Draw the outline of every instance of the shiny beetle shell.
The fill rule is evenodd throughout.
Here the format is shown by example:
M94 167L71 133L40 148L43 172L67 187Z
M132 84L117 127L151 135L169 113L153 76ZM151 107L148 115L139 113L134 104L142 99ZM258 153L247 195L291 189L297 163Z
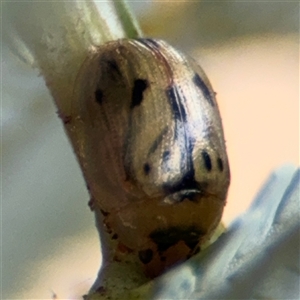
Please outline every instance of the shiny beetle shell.
M71 128L77 135L80 149L78 155L95 208L104 214L104 223L108 232L130 251L137 254L148 275L155 276L167 267L196 253L212 234L221 219L230 180L230 176L221 120L214 92L205 74L194 60L185 56L163 41L148 39L121 39L101 46L85 61L78 77L76 96L72 108L72 119Z

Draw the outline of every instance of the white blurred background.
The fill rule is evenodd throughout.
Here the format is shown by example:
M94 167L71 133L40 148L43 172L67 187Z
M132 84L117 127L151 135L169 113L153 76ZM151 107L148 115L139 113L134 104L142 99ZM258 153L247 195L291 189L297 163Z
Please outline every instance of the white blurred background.
M224 219L227 224L237 215L246 209L270 172L275 168L287 162L299 165L299 3L283 2L152 2L133 1L129 3L136 11L147 36L162 38L195 57L206 72L216 92L221 111L231 166L232 179ZM99 243L92 214L86 205L89 199L82 176L44 82L37 72L22 63L2 43L2 102L1 106L2 118L2 174L2 266L2 299L50 299L55 296L60 299L75 299L87 292L97 273L100 263Z

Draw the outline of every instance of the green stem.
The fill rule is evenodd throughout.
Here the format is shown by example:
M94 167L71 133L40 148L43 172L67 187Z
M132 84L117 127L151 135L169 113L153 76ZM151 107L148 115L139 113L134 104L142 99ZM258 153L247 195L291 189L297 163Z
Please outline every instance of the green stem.
M125 0L113 0L114 5L116 10L116 12L122 25L123 29L125 33L128 38L135 38L142 37L142 32L136 19L130 10Z

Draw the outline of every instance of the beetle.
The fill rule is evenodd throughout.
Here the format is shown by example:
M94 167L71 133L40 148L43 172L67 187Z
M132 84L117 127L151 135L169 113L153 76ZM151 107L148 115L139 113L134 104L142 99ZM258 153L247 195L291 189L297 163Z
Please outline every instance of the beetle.
M173 264L186 259L198 252L203 244L209 239L220 222L230 181L230 172L221 119L215 94L206 75L193 59L183 54L165 42L160 40L142 38L140 39L122 39L109 42L95 49L83 64L77 79L71 113L65 126L76 135L78 142L78 157L92 199L91 204L96 213L101 213L106 232L117 242L118 247L136 255L149 276L154 277Z

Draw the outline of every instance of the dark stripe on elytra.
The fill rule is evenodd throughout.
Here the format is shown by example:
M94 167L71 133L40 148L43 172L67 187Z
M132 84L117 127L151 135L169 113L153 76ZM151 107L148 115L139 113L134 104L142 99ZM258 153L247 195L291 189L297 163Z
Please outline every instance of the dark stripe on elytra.
M193 78L193 81L195 84L200 90L204 95L205 99L208 101L211 106L213 106L215 105L213 99L212 94L209 89L199 75L196 73Z
M156 151L158 147L161 143L165 134L166 134L168 130L168 126L162 130L162 131L159 136L158 136L150 147L148 152L148 156L155 152ZM143 167L144 174L147 175L149 174L151 170L151 165L150 167L149 163L145 163Z
M133 153L132 144L134 144L135 135L132 133L135 127L133 124L133 117L130 113L128 123L128 129L126 133L126 136L124 140L123 155L123 159L124 171L126 179L127 180L133 179L135 176L132 164L133 159L132 155ZM147 80L143 79L136 79L133 84L130 108L134 109L135 107L140 105L144 98L144 92L149 85ZM149 174L151 170L151 166L146 162L143 166L143 171L145 175Z
M173 193L177 192L181 190L190 189L198 189L198 184L195 179L195 170L194 170L192 154L193 152L194 144L189 134L187 120L187 113L183 103L185 103L185 98L179 94L178 90L176 85L173 85L166 91L174 117L175 121L174 139L178 142L179 137L184 139L184 146L181 150L181 160L180 167L182 176L180 180L175 183L169 184L167 183L164 187L165 191L169 193Z
M165 251L171 247L175 245L180 241L184 241L184 242L190 249L194 249L198 245L200 238L206 234L203 230L193 227L195 226L185 227L174 227L176 226L164 229L157 229L150 233L149 237L157 246L158 251L161 253Z
M124 142L123 152L124 170L125 175L127 181L135 177L134 172L132 168L132 160L133 162L132 153L133 150L131 145L134 143L135 136L132 131L134 127L132 123L132 113L130 116L128 124L128 128ZM143 100L144 96L143 94L145 90L149 85L147 80L143 79L136 79L133 86L132 90L132 94L130 108L132 109L137 106L140 105ZM144 163L143 170L145 175L149 174L151 170L151 166L146 162Z
M184 96L180 97L178 90L175 84L169 88L166 91L168 99L169 99L172 111L175 118L175 119L179 120L183 122L186 122L187 118L187 114L184 106L182 102L183 99L184 101Z
M99 104L99 112L101 115L101 121L102 119L106 127L106 130L109 131L113 132L112 130L111 123L109 117L106 112L105 107L105 96L102 91L103 90L97 89L94 93L95 98L95 102ZM93 119L91 122L93 123Z
M149 149L148 154L149 155L155 152L160 144L161 144L162 141L164 136L168 131L168 126L166 126L155 140L152 144Z
M121 73L119 67L114 59L108 59L110 60L106 60L106 62L110 70L116 73L121 76L123 75Z
M134 81L134 85L132 89L131 105L130 107L131 109L135 107L135 106L139 106L143 100L144 96L143 94L146 89L147 89L148 85L148 81L144 79L137 79Z
M220 172L222 172L224 168L222 159L220 158L218 158L217 161L218 168Z
M144 45L149 48L154 48L159 49L160 47L160 46L155 40L148 38L142 38L138 39L135 39Z
M100 68L105 70L104 73L108 74L112 79L114 81L120 81L120 78L123 78L122 74L117 63L114 59L105 57L100 59Z
M182 166L182 172L183 174L180 180L176 183L168 184L168 183L164 185L164 189L166 193L171 194L184 190L200 190L200 188L199 184L195 179L195 172L192 157L193 148L193 144L189 139L185 148L185 157L186 155L185 162L186 160L185 167L185 173L183 173L184 169L184 166Z
M202 154L203 162L204 160L204 165L207 171L211 171L212 169L212 165L210 156L204 149L201 154Z

